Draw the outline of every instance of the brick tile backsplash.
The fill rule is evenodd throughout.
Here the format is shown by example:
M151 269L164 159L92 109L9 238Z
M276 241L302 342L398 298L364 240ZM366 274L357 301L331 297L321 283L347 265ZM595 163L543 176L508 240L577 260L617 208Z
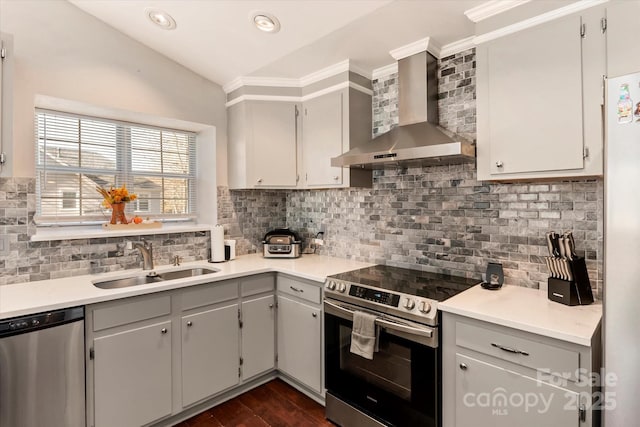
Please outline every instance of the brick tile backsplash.
M287 193L287 225L301 233L307 240L318 232L323 225L327 229L325 246L318 251L323 254L413 269L451 274L480 279L489 261L503 263L506 284L545 289L548 272L542 257L548 253L544 234L551 230L562 231L573 230L579 255L585 255L592 286L599 296L602 288L602 238L603 180L560 181L552 184L496 184L476 181L475 165L461 165L400 169L393 168L375 171L373 189L339 189L294 191ZM573 201L556 202L564 197Z
M35 212L35 178L0 178L0 235L8 237L9 249L0 254L0 285L101 273L142 267L139 251L125 249L125 241L139 241L140 237L133 236L123 237L44 241L40 242L30 241L30 237L35 233L35 225L33 219ZM156 265L170 264L172 256L179 255L185 262L208 259L210 237L208 232L181 233L143 236L154 245L154 258Z
M258 252L262 251L262 241L266 232L272 229L286 227L286 191L280 190L230 190L226 187L219 186L217 195L218 211L218 223L225 227L225 238L236 239L236 254L240 255Z

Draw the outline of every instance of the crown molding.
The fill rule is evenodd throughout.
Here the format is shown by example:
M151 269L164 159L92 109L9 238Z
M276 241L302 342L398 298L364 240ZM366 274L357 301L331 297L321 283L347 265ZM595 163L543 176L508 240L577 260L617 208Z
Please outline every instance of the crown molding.
M373 97L373 92L372 90L357 84L353 82L343 82L317 91L303 96L300 98L300 102L304 102L311 99L333 92L346 88L352 88Z
M290 87L301 88L325 79L347 71L352 71L370 80L373 76L370 72L354 64L351 60L347 59L307 75L300 78L257 77L251 76L241 76L236 78L223 86L223 90L227 94L244 86Z
M290 78L268 77L241 76L233 80L229 83L223 86L224 93L229 93L243 86L258 86L281 87L300 87L300 83L299 79Z
M397 62L394 62L394 63L375 69L372 72L372 80L387 76L391 74L399 72L398 71L398 66Z
M350 61L350 66L349 70L366 78L370 80L372 79L372 72L351 62Z
M408 44L392 50L388 53L396 60L399 60L421 52L428 51L430 42L430 37L427 37Z
M226 95L227 94L236 90L243 86L242 79L241 77L237 77L229 82L228 82L221 86Z
M468 19L475 23L504 12L513 8L529 2L530 0L491 0L473 8L469 9L464 12Z
M519 22L472 38L475 45L479 44L505 36L516 32L542 24L574 13L583 10L602 4L606 3L610 0L582 0L577 2L542 14Z
M350 82L343 82L317 91L303 96L292 96L270 95L251 95L253 94L242 95L224 104L227 108L243 101L253 100L260 101L294 102L303 102L329 93L347 88L352 88L373 97L373 91L356 83L348 81Z
M248 95L242 95L232 100L225 103L225 107L229 107L243 101L249 100L264 101L294 102L301 102L301 96L291 96L269 95L256 95L250 94Z
M471 36L443 46L440 51L440 58L452 55L475 47L474 41L475 37Z
M343 72L350 70L350 60L348 59L327 67L302 77L299 80L300 88L317 82L336 75Z

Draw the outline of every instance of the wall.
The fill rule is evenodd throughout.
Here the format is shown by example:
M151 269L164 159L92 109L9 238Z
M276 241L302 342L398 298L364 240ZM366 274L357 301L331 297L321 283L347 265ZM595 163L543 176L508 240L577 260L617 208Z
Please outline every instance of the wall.
M219 151L226 153L226 123L225 96L220 86L207 80L168 58L131 39L69 3L61 0L42 1L32 0L0 0L0 30L13 36L13 46L9 53L12 78L12 93L6 94L13 117L13 135L5 148L9 155L9 161L2 176L34 177L33 119L34 99L36 94L77 101L102 107L124 110L216 126ZM226 165L221 169L222 183L226 182Z
M343 189L286 191L286 224L307 239L317 233L322 225L327 229L326 244L319 252L323 254L409 268L480 278L489 261L501 262L505 270L505 283L545 289L548 275L547 268L542 259L548 253L544 237L546 232L573 230L579 254L586 256L592 286L599 296L602 290L603 180L562 180L540 183L497 184L477 181L475 164L403 169L387 169L374 172L373 189ZM439 60L439 105L441 125L471 139L475 139L475 55L473 49ZM397 75L393 74L373 82L373 135L384 133L397 124ZM265 193L255 208L245 192L229 191L230 206L241 206L243 211L260 212L271 203L278 205L276 222L280 220L283 192L274 192L270 199ZM244 230L245 222L251 215L237 216L227 225Z

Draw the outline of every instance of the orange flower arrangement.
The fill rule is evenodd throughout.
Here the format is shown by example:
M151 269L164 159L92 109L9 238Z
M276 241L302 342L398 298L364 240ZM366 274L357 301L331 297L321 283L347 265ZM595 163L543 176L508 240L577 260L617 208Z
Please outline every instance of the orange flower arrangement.
M110 189L106 190L100 187L96 187L98 193L102 195L104 199L102 205L106 208L112 209L112 215L110 223L115 224L119 222L123 224L127 224L127 220L124 214L124 204L132 201L136 199L137 195L132 193L130 194L124 185L119 188L110 187Z
M102 195L104 199L102 205L106 208L112 208L112 205L122 203L127 203L136 199L138 195L129 193L124 184L122 187L118 188L110 187L110 189L106 190L100 187L96 187L97 191Z

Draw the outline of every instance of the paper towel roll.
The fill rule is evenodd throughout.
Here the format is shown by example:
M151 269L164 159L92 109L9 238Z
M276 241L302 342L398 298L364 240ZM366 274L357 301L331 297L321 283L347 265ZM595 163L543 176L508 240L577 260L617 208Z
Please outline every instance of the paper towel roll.
M225 261L224 240L224 227L221 225L217 225L211 229L211 262L221 262Z

